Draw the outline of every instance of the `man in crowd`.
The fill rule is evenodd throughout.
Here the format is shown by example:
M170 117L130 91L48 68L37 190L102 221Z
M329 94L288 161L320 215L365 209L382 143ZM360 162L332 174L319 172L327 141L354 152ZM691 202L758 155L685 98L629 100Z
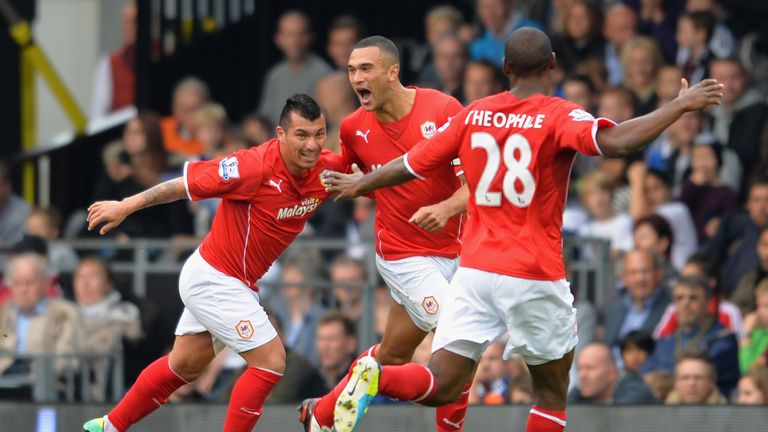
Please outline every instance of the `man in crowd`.
M205 83L194 77L188 77L181 80L174 88L172 100L172 115L163 119L161 123L164 145L166 150L174 156L170 162L174 165L180 165L189 158L199 157L204 151L202 143L195 138L196 131L195 126L195 116L197 112L209 99L209 90Z
M330 312L319 319L317 327L315 341L319 361L319 371L325 383L327 392L333 388L348 372L350 362L354 359L354 355L357 349L357 340L355 324L350 318L339 312Z
M725 405L728 401L718 389L716 382L717 378L716 367L706 354L696 353L688 353L681 356L676 362L674 373L674 388L667 397L665 403L669 405Z

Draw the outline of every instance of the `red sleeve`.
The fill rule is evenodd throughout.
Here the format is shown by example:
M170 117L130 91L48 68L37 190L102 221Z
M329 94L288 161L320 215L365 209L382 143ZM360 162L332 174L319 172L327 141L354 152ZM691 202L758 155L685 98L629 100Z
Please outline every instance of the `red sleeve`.
M452 118L464 108L461 104L457 99L453 97L449 97L443 111L443 118L446 118L446 121L448 121Z
M359 158L353 150L345 143L350 140L348 128L346 124L348 122L343 121L340 126L340 131L339 135L341 150L341 154L342 160L344 164L347 168L344 170L349 170L349 168L353 163L358 165L359 169L363 169L363 166Z
M192 201L215 197L236 200L246 200L251 198L260 186L263 175L263 165L260 157L252 150L242 150L225 157L205 161L193 162L187 162L184 167L184 180L188 196Z
M555 139L559 146L571 149L589 156L594 156L603 155L597 143L597 132L599 128L613 126L617 123L605 118L595 118L588 112L579 106L570 102L566 102L564 108L559 111L556 117L556 126Z
M438 134L431 138L423 140L404 155L404 163L411 174L420 179L425 179L429 172L447 164L451 164L453 160L457 158L461 143L461 137L463 129L460 119L465 113L462 111L455 116L453 120L446 123L438 129Z

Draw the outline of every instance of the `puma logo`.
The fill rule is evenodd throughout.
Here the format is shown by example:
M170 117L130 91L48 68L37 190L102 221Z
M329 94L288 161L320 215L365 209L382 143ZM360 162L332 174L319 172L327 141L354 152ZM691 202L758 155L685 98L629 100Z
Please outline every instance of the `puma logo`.
M260 416L261 414L261 412L250 410L244 407L241 407L240 410L245 413L248 414L256 416Z
M370 131L370 129L364 133L360 130L357 130L356 132L356 136L358 136L362 137L365 141L367 144L368 142L368 135Z
M269 185L277 189L279 193L282 193L281 187L282 179L279 180L279 182L275 182L274 180L270 179L269 181Z
M461 425L464 421L464 419L463 419L458 422L453 422L447 419L448 418L444 418L442 419L443 423L444 423L458 430L462 429L461 428Z

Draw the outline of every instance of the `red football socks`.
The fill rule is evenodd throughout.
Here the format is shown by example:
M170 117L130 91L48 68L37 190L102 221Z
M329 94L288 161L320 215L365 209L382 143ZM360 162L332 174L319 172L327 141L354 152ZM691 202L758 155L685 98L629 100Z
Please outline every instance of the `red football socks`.
M349 373L328 393L319 399L315 407L314 415L319 425L329 427L333 426L334 418L334 408L337 399L349 381ZM375 357L375 353L378 346L378 343L362 353L354 360L350 366L350 374L358 360L364 357L369 356Z
M436 408L436 430L439 432L453 432L462 431L463 423L465 419L468 406L469 395L471 382L466 384L465 388L457 400L447 405L441 406Z
M108 415L110 423L121 432L126 430L131 426L167 402L167 398L176 390L187 382L172 370L169 363L169 356L167 355L158 359L143 370L134 384L119 403Z
M527 425L526 432L563 432L566 425L566 412L549 410L534 406L530 412Z
M379 394L395 399L406 401L419 402L431 399L437 391L437 383L435 378L431 371L425 366L414 363L408 363L400 366L383 366L379 379Z
M231 395L223 430L225 432L250 432L256 424L261 416L263 403L273 388L283 375L266 369L252 367L248 367L234 385Z

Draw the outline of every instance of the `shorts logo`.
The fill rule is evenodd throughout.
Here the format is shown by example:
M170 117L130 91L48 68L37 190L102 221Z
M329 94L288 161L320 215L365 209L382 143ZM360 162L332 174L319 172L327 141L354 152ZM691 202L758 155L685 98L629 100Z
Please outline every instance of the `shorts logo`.
M437 128L434 122L428 121L424 123L421 126L422 135L426 138L432 138L437 132Z
M222 180L226 182L234 178L240 178L237 158L233 156L228 158L223 158L219 164L219 168L218 173Z
M421 304L424 309L428 314L433 315L437 314L439 310L439 304L436 299L432 296L428 296L423 299Z
M235 328L238 334L242 339L251 339L254 333L254 328L249 320L240 320Z

